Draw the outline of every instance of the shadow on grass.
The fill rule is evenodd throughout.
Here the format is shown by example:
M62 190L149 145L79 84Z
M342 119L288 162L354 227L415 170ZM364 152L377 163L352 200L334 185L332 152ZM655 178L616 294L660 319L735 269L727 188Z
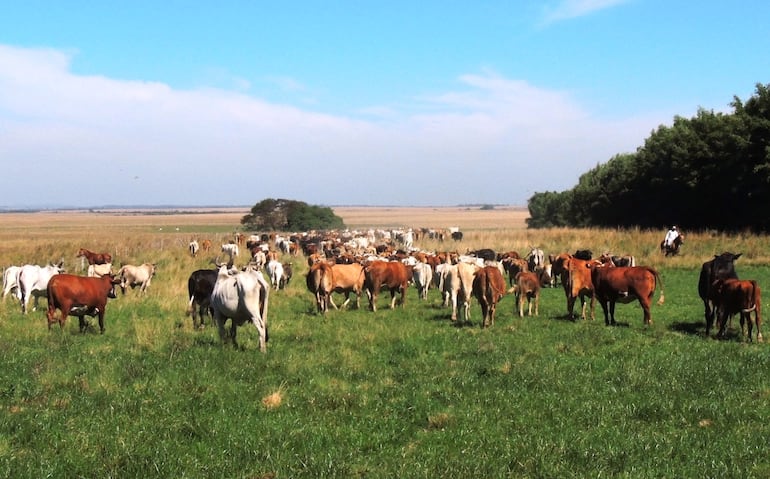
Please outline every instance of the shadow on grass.
M698 321L694 322L675 322L668 328L673 331L691 335L697 335L702 336L705 334L703 330L703 322Z

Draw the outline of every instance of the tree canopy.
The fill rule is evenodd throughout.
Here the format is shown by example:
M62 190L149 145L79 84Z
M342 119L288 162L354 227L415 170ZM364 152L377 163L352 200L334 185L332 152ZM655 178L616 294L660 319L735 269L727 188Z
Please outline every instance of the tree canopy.
M283 199L276 199L268 198L261 201L252 207L249 214L242 216L241 223L246 230L293 231L302 231L345 228L342 218L334 214L331 208L312 205L299 201Z
M700 109L693 118L675 117L671 126L659 126L635 153L619 154L580 176L578 184L570 190L559 192L537 192L528 201L530 216L527 226L534 228L559 226L654 227L676 224L691 229L745 230L770 231L770 216L766 212L770 199L770 85L757 84L755 94L744 103L736 96L731 103L733 113L722 113Z

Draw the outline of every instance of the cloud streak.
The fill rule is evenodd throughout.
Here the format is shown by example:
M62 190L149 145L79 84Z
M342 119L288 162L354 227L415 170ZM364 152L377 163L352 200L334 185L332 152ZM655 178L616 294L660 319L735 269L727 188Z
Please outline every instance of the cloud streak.
M329 115L289 105L270 103L241 91L215 89L177 90L158 82L127 81L71 73L71 54L54 50L0 46L0 156L8 166L0 181L5 207L50 205L73 206L130 205L252 205L266 197L293 198L313 204L448 205L471 203L524 204L534 191L569 189L583 172L619 152L632 151L659 122L659 118L597 119L577 103L569 92L550 91L487 71L459 76L455 90L417 97L408 114L386 106L361 106L360 112L388 112L372 121L371 114Z
M562 21L589 15L598 11L608 9L628 2L630 0L563 0L554 7L546 6L542 23L546 25Z

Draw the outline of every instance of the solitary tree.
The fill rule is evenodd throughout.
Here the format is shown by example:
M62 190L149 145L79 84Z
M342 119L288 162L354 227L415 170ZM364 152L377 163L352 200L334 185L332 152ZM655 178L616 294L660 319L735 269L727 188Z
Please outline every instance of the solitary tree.
M245 229L250 230L293 231L303 231L317 229L332 229L345 228L342 219L334 214L331 208L311 205L300 201L267 198L254 205L251 209L250 213L242 217L241 222Z

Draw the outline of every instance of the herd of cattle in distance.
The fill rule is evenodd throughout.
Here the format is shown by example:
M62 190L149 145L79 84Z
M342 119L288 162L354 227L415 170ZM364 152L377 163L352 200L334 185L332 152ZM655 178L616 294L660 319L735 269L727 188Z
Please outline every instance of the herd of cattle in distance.
M443 306L451 309L451 320L457 322L459 308L465 321L469 321L471 299L476 298L482 310L481 327L494 326L497 303L508 293L514 293L519 316L539 314L540 288L562 286L565 293L567 313L574 320L577 300L581 303L581 318L586 320L586 308L590 299L590 318L594 319L594 301L599 300L607 326L615 324L615 304L638 301L643 311L643 324L652 324L650 308L656 288L660 282L659 305L664 302L663 284L658 271L648 266L637 266L634 256L615 256L605 253L595 260L589 250L546 256L540 248L533 248L523 257L514 251L498 253L490 249L480 249L464 253L425 251L414 247L413 230L371 232L357 235L333 233L284 236L273 234L253 235L246 239L241 233L220 248L229 261L212 260L216 268L195 270L188 278L188 308L195 330L203 325L206 315L216 324L221 339L236 344L236 327L251 322L258 331L260 351L265 351L268 338L267 316L270 291L284 289L292 278L292 262L281 262L282 257L303 255L307 263L306 287L313 296L319 314L325 314L330 306L338 310L331 293L345 294L345 301L340 307L348 306L352 293L359 309L362 293L366 294L370 310L376 311L378 295L385 289L390 293L390 307L403 306L409 284L415 285L420 300L426 299L428 289L435 288L441 292ZM76 254L88 262L88 276L66 274L60 264L11 266L3 272L3 297L13 292L26 315L29 298L34 298L34 309L40 296L48 298L48 327L57 322L63 327L69 315L78 316L81 333L88 326L84 316L98 316L100 332L104 333L104 317L107 298L116 298L115 287L147 289L155 273L154 264L126 265L113 272L110 253L93 253L83 248ZM741 330L752 340L755 325L757 341L761 341L760 288L755 280L738 280L733 263L742 255L726 252L704 263L701 269L698 288L703 303L707 337L716 321L719 337L724 337L727 324L732 316L740 314ZM188 247L189 255L196 256L201 248L211 250L210 242L193 240ZM242 269L234 266L244 245L248 253L248 262ZM453 230L452 237L459 242L463 237ZM224 328L228 318L231 322L229 333Z

